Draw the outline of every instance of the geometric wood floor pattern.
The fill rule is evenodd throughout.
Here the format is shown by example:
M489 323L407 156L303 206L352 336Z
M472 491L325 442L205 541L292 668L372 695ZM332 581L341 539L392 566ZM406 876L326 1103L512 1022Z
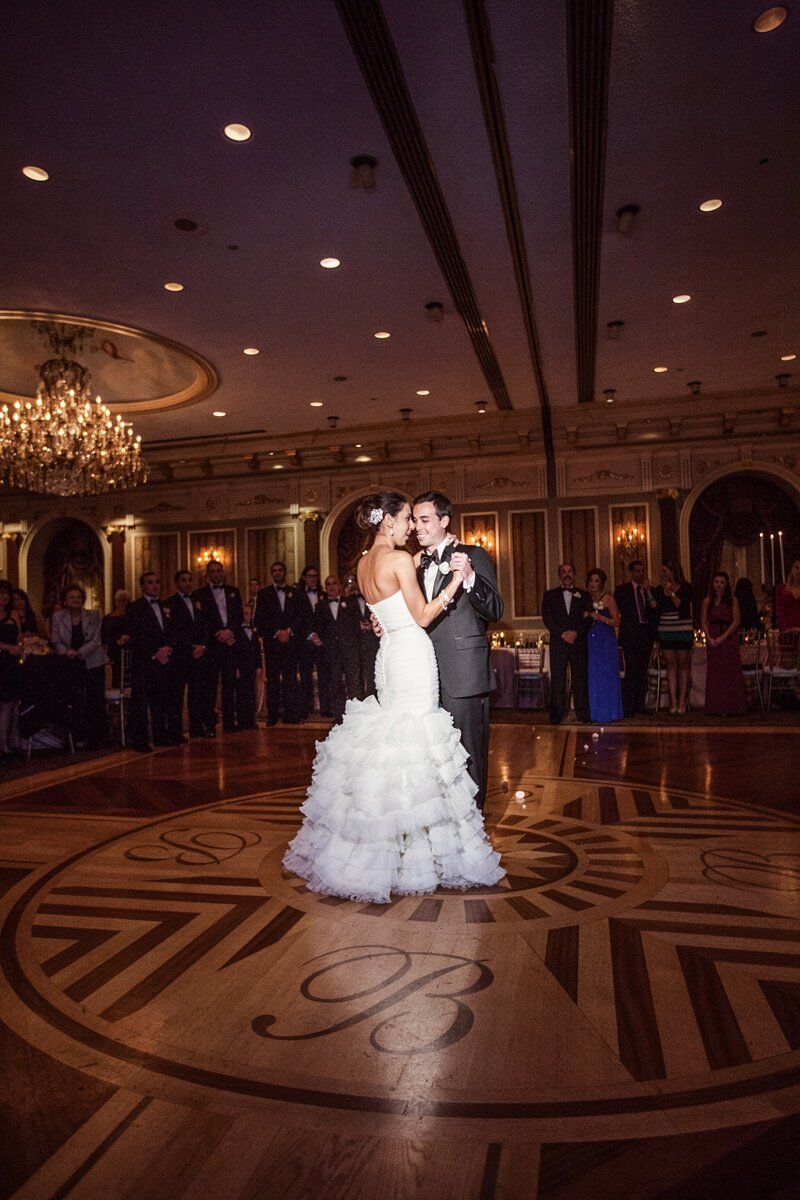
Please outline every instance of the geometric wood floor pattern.
M494 726L488 829L509 873L496 887L370 905L317 896L281 868L284 845L296 827L315 736L311 730L266 730L135 759L125 754L7 789L0 811L2 1065L5 1088L3 1197L64 1198L452 1197L458 1200L553 1200L570 1197L797 1197L800 1096L800 818L794 730L695 734L681 738L623 733L585 743L581 731ZM717 789L696 787L704 758Z

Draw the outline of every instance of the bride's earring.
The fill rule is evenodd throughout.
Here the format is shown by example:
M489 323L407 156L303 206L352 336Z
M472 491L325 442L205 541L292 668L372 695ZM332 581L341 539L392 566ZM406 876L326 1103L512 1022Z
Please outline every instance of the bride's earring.
M393 547L394 545L394 524L390 525L389 526L387 522L387 531Z

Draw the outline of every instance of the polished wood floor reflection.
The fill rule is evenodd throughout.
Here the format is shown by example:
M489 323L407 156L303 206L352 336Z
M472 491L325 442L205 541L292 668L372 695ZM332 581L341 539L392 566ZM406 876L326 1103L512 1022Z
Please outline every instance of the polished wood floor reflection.
M0 788L0 885L3 921L0 1050L4 1086L1 1195L36 1200L255 1198L519 1200L732 1198L783 1200L800 1195L800 801L797 728L597 730L494 724L487 824L509 872L497 887L400 899L380 907L317 897L281 868L282 849L295 828L319 730L277 727L139 757L127 752L12 781Z

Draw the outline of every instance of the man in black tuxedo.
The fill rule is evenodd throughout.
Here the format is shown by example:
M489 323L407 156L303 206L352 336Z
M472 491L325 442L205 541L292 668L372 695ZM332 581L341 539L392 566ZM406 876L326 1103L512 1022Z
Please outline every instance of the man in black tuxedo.
M558 568L559 586L544 592L541 612L543 623L550 632L550 673L551 679L550 722L559 725L566 714L567 697L566 690L566 672L569 664L576 716L579 722L585 723L590 720L588 693L588 660L587 634L592 622L592 602L588 593L575 587L575 570L573 564L563 563Z
M304 627L299 639L298 648L300 687L300 701L303 718L314 711L314 695L313 672L316 667L319 682L322 661L321 648L315 635L315 612L322 595L319 585L319 571L316 566L307 565L301 575L297 590L297 598L298 608L303 617Z
M211 560L206 567L207 584L193 592L193 598L206 624L207 630L206 649L208 668L203 680L203 727L213 733L216 726L216 699L218 682L221 676L223 730L235 733L237 728L235 694L238 666L238 656L242 641L242 629L243 613L241 596L238 589L225 583L225 571L221 562Z
M620 621L618 642L623 651L625 663L625 674L622 684L623 711L626 717L645 711L648 666L658 623L656 600L652 596L643 561L635 560L628 564L630 579L615 590L614 597L620 612Z
M236 715L238 728L241 730L256 729L256 690L258 674L262 669L260 641L252 627L252 605L248 603L244 608L244 617L242 629L242 642L239 648L236 690Z
M315 630L321 643L320 708L322 715L331 717L338 722L343 718L346 700L357 691L359 682L359 663L358 650L359 628L357 603L342 597L339 578L330 575L325 581L326 593L317 606L315 617Z
M288 724L300 723L301 718L301 702L298 680L299 643L305 628L304 614L298 602L297 589L286 585L286 565L278 560L270 567L273 583L259 591L254 605L253 626L263 643L267 677L267 724L275 725L283 712L283 721Z
M192 594L192 576L189 570L180 570L173 576L177 591L164 602L169 611L176 648L172 659L174 691L173 702L178 720L182 725L184 694L188 688L189 734L193 737L213 736L213 730L206 727L205 693L207 688L209 628L205 616Z
M356 689L352 695L348 690L348 699L355 698L363 700L369 695L376 695L375 674L375 663L379 646L379 640L372 626L370 615L365 599L358 589L357 579L353 576L347 576L343 590L343 596L348 600L352 600L358 607L357 615L359 628L358 651L358 679Z
M126 614L125 631L129 636L132 659L130 722L133 749L146 752L151 750L149 727L152 723L153 742L158 746L182 744L184 740L180 720L176 721L175 707L170 702L175 693L172 659L174 652L174 641L170 617L160 602L160 578L156 572L144 572L140 578L141 597L129 606Z

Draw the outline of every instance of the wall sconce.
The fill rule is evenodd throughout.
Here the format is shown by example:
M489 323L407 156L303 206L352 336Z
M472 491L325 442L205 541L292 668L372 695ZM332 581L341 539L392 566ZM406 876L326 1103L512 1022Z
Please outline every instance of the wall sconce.
M490 554L493 554L495 549L495 535L492 530L483 528L470 530L470 540L484 549Z
M204 569L212 561L220 562L224 566L226 565L224 551L220 548L209 547L201 549L196 558L196 563L200 569Z
M604 389L603 394L606 400L606 402L610 404L614 402L616 394L616 389L608 388L609 389Z
M355 155L350 161L352 169L351 180L351 188L367 191L373 190L376 185L375 170L378 164L378 160L369 154Z
M629 204L624 206L617 210L617 231L623 234L628 234L633 230L636 218L639 214L641 210L640 206L633 204Z
M425 319L432 323L442 323L444 319L444 307L442 303L438 302L429 302L424 305L425 313Z
M628 526L622 528L616 539L617 543L624 555L632 554L638 551L644 540L639 531L638 526Z

